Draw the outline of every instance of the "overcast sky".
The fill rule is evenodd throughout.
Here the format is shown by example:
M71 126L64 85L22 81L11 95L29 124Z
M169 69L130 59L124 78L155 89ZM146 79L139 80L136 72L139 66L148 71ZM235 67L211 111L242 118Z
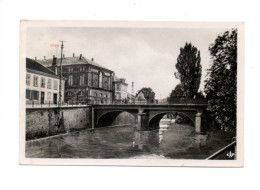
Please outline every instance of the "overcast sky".
M56 44L60 44L59 40L64 40L64 51L65 57L72 57L73 52L77 56L80 54L89 59L94 58L96 62L114 71L117 77L121 77L126 78L126 82L129 84L128 91L131 92L131 84L134 80L134 88L135 92L143 87L150 87L156 92L156 98L166 98L179 82L174 76L176 60L180 52L180 47L184 46L186 41L190 42L199 49L201 53L202 75L200 89L203 90L206 70L212 65L208 49L209 45L213 43L218 34L225 32L227 29L223 28L201 29L179 29L169 28L165 29L159 28L88 28L65 28L35 27L27 29L27 57L32 58L43 59L43 57L50 58L54 55L60 57L60 47L52 47Z

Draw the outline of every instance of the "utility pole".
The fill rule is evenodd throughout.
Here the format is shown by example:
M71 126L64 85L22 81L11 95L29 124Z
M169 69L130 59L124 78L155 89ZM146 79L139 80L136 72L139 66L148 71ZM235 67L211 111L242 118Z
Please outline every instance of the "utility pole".
M62 45L61 43L61 57L60 61L61 59L60 64L60 75L59 90L59 95L58 106L61 110L62 98L62 66L63 52L64 45L63 44L64 41L61 41Z

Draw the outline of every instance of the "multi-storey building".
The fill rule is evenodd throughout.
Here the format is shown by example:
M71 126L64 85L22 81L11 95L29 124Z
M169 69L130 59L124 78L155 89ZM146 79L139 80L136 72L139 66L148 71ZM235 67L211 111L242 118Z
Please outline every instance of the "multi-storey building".
M114 77L113 82L113 100L116 102L123 102L121 101L127 102L128 100L128 95L127 90L128 84L126 83L124 78L120 78Z
M26 58L26 103L29 104L33 103L38 104L36 103L43 104L49 103L52 104L57 104L58 102L60 80L60 76L56 75L54 72L49 69L45 67L35 60L28 58ZM61 83L61 100L63 103L64 99L64 84L65 80L66 79L62 78Z
M73 53L73 57L67 57L63 56L62 61L62 76L66 77L65 88L65 102L70 103L70 102L85 103L110 103L112 100L112 80L114 72L96 63L93 58L91 60L87 59L80 54L80 56L75 56ZM61 59L54 56L52 59L47 59L39 60L39 62L56 73L60 73L60 63Z

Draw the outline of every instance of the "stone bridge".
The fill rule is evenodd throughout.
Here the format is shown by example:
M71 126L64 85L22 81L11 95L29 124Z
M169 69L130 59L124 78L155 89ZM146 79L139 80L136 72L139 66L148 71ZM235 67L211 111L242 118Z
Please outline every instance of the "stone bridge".
M92 128L104 126L110 126L118 115L123 112L127 112L134 115L137 119L137 125L136 130L150 130L155 128L159 128L159 123L163 116L168 113L174 113L178 112L183 114L190 118L194 125L196 133L201 133L201 119L203 111L206 109L207 105L206 103L200 104L194 104L140 104L139 105L135 104L117 104L119 105L114 104L108 105L110 104L104 104L92 105Z

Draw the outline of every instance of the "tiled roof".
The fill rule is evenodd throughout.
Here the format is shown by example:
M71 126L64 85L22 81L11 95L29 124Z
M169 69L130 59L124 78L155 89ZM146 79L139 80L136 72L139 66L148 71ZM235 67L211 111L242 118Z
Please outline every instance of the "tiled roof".
M89 64L100 68L105 69L112 72L113 71L109 69L101 65L100 65L97 63L82 56L81 60L79 56L74 56L76 57L66 57L62 59L62 66L69 65L85 64ZM38 60L38 62L39 62L46 67L48 67L52 66L53 59L44 59L42 60ZM59 58L57 58L57 66L61 65L60 64L60 61L61 59Z
M29 58L26 58L26 69L28 69L32 70L37 71L51 75L53 75L57 77L57 76L54 72L40 64L39 62Z

